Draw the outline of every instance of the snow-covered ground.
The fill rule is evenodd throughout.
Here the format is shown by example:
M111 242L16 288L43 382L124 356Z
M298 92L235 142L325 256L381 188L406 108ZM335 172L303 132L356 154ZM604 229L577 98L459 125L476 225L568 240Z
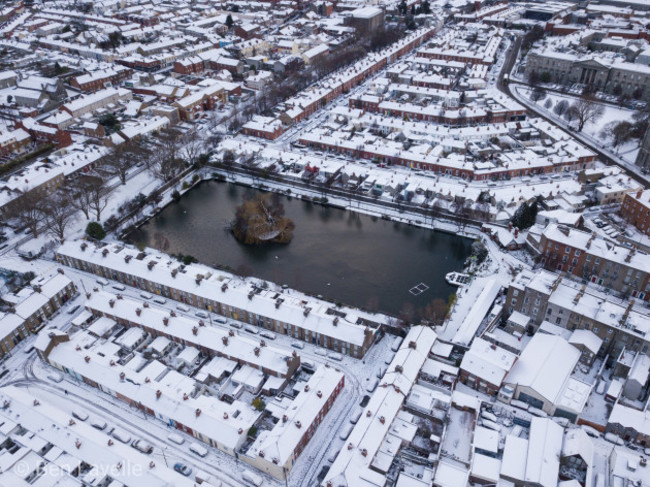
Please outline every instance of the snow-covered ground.
M603 114L599 119L593 122L588 122L580 133L573 131L571 135L582 141L598 148L627 169L650 182L647 176L642 174L634 164L639 148L640 140L632 140L613 149L611 138L602 137L601 132L608 123L619 121L631 121L634 111L629 109L601 103ZM550 92L543 98L535 102L530 98L532 89L524 86L516 86L511 90L516 99L525 105L533 105L561 127L576 126L574 121L571 125L563 118L556 115L553 110L557 103L564 99L571 105L578 97ZM551 106L546 108L547 99L551 101Z
M152 444L155 449L152 455L156 461L166 461L170 466L179 461L199 470L205 471L222 481L224 485L236 487L243 485L239 475L248 465L210 447L208 457L202 460L188 450L191 437L187 436L185 444L179 446L168 440L167 435L173 431L167 425L143 414L124 403L89 386L61 373L36 357L35 353L24 354L33 344L35 337L30 337L17 346L4 364L9 371L0 385L12 383L29 388L30 392L66 410L82 407L92 415L101 418L111 426L118 425L134 438L141 438ZM376 343L362 361L344 356L341 361L332 360L322 355L320 347L307 343L299 352L302 360L336 367L345 374L345 387L294 466L287 485L294 487L312 486L326 459L338 452L343 444L336 433L348 424L368 386L375 379L379 368L392 359L394 352L390 351L391 341L389 336ZM94 276L66 267L63 271L77 284L80 294L69 302L49 320L46 327L55 326L66 331L71 320L83 311L84 291L98 286ZM38 259L27 263L35 272L54 272L58 266L55 262L44 259ZM278 335L273 345L291 351L293 337ZM26 264L19 257L10 255L5 259L17 266ZM130 287L121 293L126 296L137 297L141 291ZM267 476L265 485L276 486L285 485ZM186 313L175 309L175 313L193 316L195 308ZM216 326L228 327L213 320ZM78 306L73 315L68 312ZM63 377L61 382L54 380ZM97 402L98 394L102 400Z

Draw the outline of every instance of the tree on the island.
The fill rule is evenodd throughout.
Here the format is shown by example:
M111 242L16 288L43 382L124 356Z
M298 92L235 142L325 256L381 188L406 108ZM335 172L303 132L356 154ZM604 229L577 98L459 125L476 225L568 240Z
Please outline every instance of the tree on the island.
M106 232L100 223L93 221L88 223L85 232L87 236L93 239L98 240L102 240L106 236Z
M421 13L424 14L430 14L431 12L429 0L423 0L423 1L421 4Z
M408 8L405 0L401 0L401 1L398 6L398 11L401 15L405 15L407 11L407 7Z
M225 24L229 30L232 29L232 28L234 24L231 14L228 14L226 18Z
M237 207L235 218L232 223L232 231L235 237L241 242L248 245L267 242L288 243L292 238L292 233L295 227L293 221L284 216L284 207L276 193L268 193L250 197L245 194L241 205Z
M74 219L74 207L70 205L70 199L69 195L63 192L56 192L46 198L43 204L43 211L45 227L48 233L58 239L61 244L65 239L65 230Z
M572 105L568 111L572 113L578 122L578 132L582 131L584 127L587 123L594 123L600 119L604 112L602 105L600 105L592 94L585 94L580 97L581 98Z

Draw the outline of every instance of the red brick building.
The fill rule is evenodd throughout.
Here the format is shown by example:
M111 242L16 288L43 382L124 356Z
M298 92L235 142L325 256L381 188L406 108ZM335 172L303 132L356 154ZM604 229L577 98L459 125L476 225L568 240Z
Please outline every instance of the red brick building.
M625 195L620 212L622 217L629 223L635 226L640 231L650 236L650 190L639 190L636 194L629 193Z
M88 93L95 92L110 86L117 86L130 77L133 71L127 67L116 65L115 67L108 69L96 71L73 78L70 82L71 86L75 87L84 92Z

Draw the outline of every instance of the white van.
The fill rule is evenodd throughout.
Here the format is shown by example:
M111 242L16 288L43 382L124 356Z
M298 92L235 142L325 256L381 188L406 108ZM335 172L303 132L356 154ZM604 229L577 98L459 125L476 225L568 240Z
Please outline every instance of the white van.
M129 443L131 439L131 438L128 433L118 428L115 428L111 435L114 438L123 443Z
M262 486L263 482L263 478L249 470L245 470L242 474L242 478L248 485L252 485L253 486L258 487Z
M72 416L81 421L85 421L88 419L89 415L85 411L78 409L72 411Z
M192 452L201 457L203 457L207 456L208 452L206 448L199 444L194 442L190 444L189 448Z
M111 286L113 289L121 291L125 291L126 289L126 287L124 285L120 284L115 284Z
M185 439L181 436L177 434L173 433L171 435L170 433L167 437L168 440L179 445L181 445L184 443Z

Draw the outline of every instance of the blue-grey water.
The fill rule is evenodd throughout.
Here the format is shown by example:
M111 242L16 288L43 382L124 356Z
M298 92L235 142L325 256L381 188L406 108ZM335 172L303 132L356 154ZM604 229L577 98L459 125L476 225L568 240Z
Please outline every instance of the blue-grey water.
M350 305L397 315L406 310L419 310L437 298L447 299L456 289L447 284L443 276L450 271L461 270L470 250L471 240L456 236L393 222L331 207L325 207L297 199L281 196L287 215L295 224L293 239L289 244L270 244L266 246L247 246L239 243L224 226L232 219L244 193L253 189L227 183L205 182L190 191L128 237L129 241L143 244L168 252L195 256L202 263L213 266L226 266L236 272L258 277ZM422 282L430 288L416 296L408 291Z

